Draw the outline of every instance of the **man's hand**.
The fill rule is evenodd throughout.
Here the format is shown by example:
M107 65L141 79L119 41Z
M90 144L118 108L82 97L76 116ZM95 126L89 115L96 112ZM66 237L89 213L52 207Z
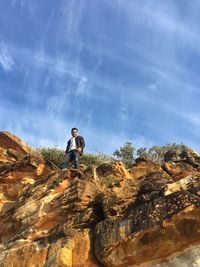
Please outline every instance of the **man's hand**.
M79 152L81 152L81 148L77 148L77 150L76 148L77 152L81 153Z
M66 151L64 154L65 158L66 157L68 153Z

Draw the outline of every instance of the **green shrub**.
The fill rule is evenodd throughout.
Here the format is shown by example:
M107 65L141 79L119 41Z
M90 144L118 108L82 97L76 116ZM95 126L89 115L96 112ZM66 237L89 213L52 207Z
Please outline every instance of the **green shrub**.
M64 150L59 149L55 147L54 148L42 147L40 148L38 148L38 150L46 161L50 161L60 168L62 167L62 164L64 160ZM112 160L112 158L102 153L93 154L91 153L84 153L80 158L80 163L84 164L87 166L91 164L98 166L104 163L110 163Z
M134 162L135 156L142 157L147 158L145 159L151 160L158 163L162 163L164 158L164 154L169 150L175 150L179 148L186 148L186 146L182 144L177 144L175 143L171 144L167 144L163 146L153 146L149 148L143 147L136 150L130 142L126 142L126 143L114 152L113 154L117 159L122 160L126 167L130 168ZM61 168L63 163L64 157L64 151L56 147L52 148L46 147L42 147L37 149L46 161L50 161L60 168ZM110 163L114 160L112 157L99 152L95 154L89 153L84 153L80 158L80 162L87 166L91 164L98 166L104 163Z
M43 157L46 161L50 161L60 168L61 168L64 158L64 150L59 149L55 147L56 148L41 147L43 148L38 148L37 150L41 153Z
M135 149L132 144L131 142L127 142L124 144L118 149L114 151L113 156L115 156L117 159L122 161L126 167L127 168L133 167L132 166L134 162L134 155Z
M179 144L174 143L170 144L167 144L163 146L153 146L149 148L139 148L137 151L137 155L138 157L142 157L148 160L151 160L157 163L161 163L160 164L163 162L165 153L169 150L176 150L181 148L184 149L188 147L183 144Z
M113 159L111 157L99 152L97 154L87 153L83 154L83 155L80 159L80 163L82 163L86 165L95 164L93 165L98 166L104 163L111 163L111 162Z

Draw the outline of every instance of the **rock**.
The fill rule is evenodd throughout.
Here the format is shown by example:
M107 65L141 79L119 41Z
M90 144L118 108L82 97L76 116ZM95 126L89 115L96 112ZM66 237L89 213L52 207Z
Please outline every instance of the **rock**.
M131 176L129 172L124 166L122 162L118 161L110 163L105 163L96 168L96 177L102 181L105 184L110 187L114 186L119 184L119 182L125 179L131 179Z
M147 174L155 173L158 172L162 172L162 169L160 165L155 163L151 161L144 160L140 161L140 159L129 171L131 175L132 178L137 179L140 177L145 176Z
M112 176L116 178L120 179L124 178L129 179L131 178L130 174L125 168L122 162L118 161L111 163L105 163L100 166L96 169L97 175L105 177Z
M145 158L143 157L139 157L135 159L135 163L143 162L147 162L149 161Z
M183 148L181 148L174 150L170 150L165 153L164 157L164 161L167 162L171 161L172 162L178 162L182 161L187 162L185 163L192 165L190 166L196 167L200 166L200 155L192 149L187 147Z
M164 162L162 166L165 171L171 176L175 179L173 180L178 180L188 175L193 174L197 174L199 173L198 170L191 165L183 161L179 162L176 162L178 163L172 162Z
M181 251L186 248L199 242L200 234L200 219L199 202L200 198L190 193L179 191L166 196L161 196L153 201L145 203L139 206L132 205L124 215L124 217L114 221L106 220L101 222L96 226L95 241L95 252L99 260L106 266L136 266L143 263L149 266L155 264L155 261L159 262L177 251Z
M199 266L200 262L200 172L199 167L192 163L198 163L198 157L193 155L192 162L182 158L178 160L165 162L163 166L141 158L128 172L120 161L109 164L104 164L98 167L92 166L81 166L80 171L72 168L61 170L55 166L45 162L41 155L12 134L3 132L0 136L0 149L1 153L0 165L0 267L11 267L32 266L51 267L56 266L95 267L106 266L110 267L135 266L145 267L168 266L182 267L183 261L185 266Z
M37 158L41 158L41 154L37 151L24 142L16 136L13 134L3 131L5 132L0 132L0 152L1 150L0 162L12 162L27 155L31 155L33 157Z
M29 243L22 245L18 244L17 246L12 249L3 251L1 252L0 265L2 267L11 267L32 266L36 266L40 267L45 266L47 252L48 250L48 246L46 247L42 247L37 243Z

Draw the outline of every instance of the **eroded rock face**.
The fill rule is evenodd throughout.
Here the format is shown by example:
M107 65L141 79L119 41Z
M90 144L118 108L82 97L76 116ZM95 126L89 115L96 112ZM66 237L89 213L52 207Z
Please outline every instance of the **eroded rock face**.
M142 267L165 266L200 266L200 256L198 252L200 244L200 171L198 165L188 163L185 159L165 162L162 166L149 161L139 160L128 172L121 162L105 164L97 168L93 166L83 167L79 170L72 169L61 170L52 165L45 162L40 154L11 133L0 132L0 139L0 267L58 266L89 267L104 266L113 267L138 266ZM193 159L193 163L198 163L199 159L197 154Z
M35 184L41 177L45 177L59 170L55 166L46 164L44 160L40 154L34 149L14 135L10 133L6 132L0 132L0 211L1 215L11 208L23 193L27 191L30 186Z
M192 149L187 147L183 148L181 148L174 150L170 150L165 153L164 160L166 162L170 162L168 161L175 162L183 162L183 161L189 164L194 167L196 167L200 166L200 155Z

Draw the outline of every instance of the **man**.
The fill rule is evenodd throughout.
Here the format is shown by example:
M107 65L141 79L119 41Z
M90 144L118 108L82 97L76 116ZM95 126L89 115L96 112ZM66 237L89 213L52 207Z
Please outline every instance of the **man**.
M85 142L83 137L79 135L78 134L78 129L76 128L72 128L71 131L72 138L68 141L67 146L65 153L65 157L62 168L67 168L69 163L72 162L73 162L75 168L78 169L79 169L79 165L80 155L84 154L83 153L83 149L85 146Z

